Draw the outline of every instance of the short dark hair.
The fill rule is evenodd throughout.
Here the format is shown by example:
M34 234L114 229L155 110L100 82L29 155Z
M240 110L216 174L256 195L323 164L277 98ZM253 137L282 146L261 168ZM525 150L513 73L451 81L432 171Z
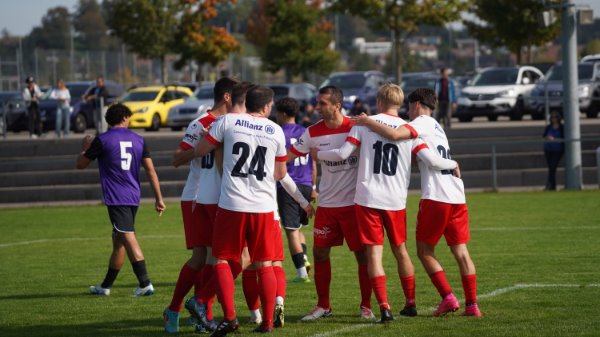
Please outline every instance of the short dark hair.
M249 89L246 94L246 100L245 105L248 112L257 112L266 105L273 100L274 94L273 90L268 87L257 85Z
M111 126L119 124L124 118L133 116L131 110L126 106L120 103L117 103L110 106L107 111L105 117L106 122Z
M343 102L343 94L342 90L335 86L325 86L319 89L319 94L324 95L330 95L330 102L334 104L340 103L341 105Z
M232 101L232 105L239 105L244 104L246 98L246 94L249 89L254 86L254 84L250 82L246 81L243 81L233 86L231 93Z
M217 103L221 102L223 99L225 94L228 93L231 95L234 86L240 82L235 79L228 77L222 77L215 83L214 90L214 102Z
M419 102L421 104L431 109L432 111L436 109L438 101L434 90L429 88L416 88L408 97L408 102L411 103Z
M295 117L297 113L299 110L299 106L298 102L294 99L290 97L284 97L280 99L275 103L276 112L280 113L284 113L286 116L291 117Z

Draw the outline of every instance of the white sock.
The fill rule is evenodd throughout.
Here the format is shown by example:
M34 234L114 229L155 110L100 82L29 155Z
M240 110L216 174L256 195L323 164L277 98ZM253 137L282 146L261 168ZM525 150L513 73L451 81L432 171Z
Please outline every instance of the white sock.
M280 296L277 296L276 299L276 304L279 305L283 305L284 303L284 298Z
M308 276L307 272L306 267L303 266L303 267L297 269L297 271L298 277L303 278L307 278Z

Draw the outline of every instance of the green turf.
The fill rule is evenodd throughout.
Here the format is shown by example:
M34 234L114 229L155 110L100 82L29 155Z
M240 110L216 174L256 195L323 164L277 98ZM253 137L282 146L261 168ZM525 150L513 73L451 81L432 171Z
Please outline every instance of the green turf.
M584 192L468 194L472 236L470 251L477 268L479 304L486 317L479 319L458 317L433 318L431 314L440 299L415 256L414 223L418 199L412 195L408 202L409 246L416 267L418 318L399 318L388 326L366 324L358 318L359 294L355 262L345 247L333 248L332 304L335 316L312 323L298 323L316 302L314 284L288 284L286 304L286 327L274 333L282 336L600 336L600 229L600 190ZM179 206L173 202L162 217L157 217L150 205L143 205L138 213L137 231L157 294L146 298L133 298L131 294L137 283L128 263L119 276L110 297L95 297L87 294L88 286L99 283L104 276L111 247L106 208L99 206L0 209L0 336L163 336L161 312L169 302L179 270L189 255L184 246ZM396 315L404 302L391 254L386 249L385 262L388 279L388 295ZM462 300L462 291L456 265L443 244L438 253L457 296ZM238 279L236 283L236 307L241 322L245 323L248 317ZM287 250L285 268L290 278L295 274ZM192 335L191 328L184 324L188 315L183 313L181 334ZM252 327L242 324L241 333L249 336Z

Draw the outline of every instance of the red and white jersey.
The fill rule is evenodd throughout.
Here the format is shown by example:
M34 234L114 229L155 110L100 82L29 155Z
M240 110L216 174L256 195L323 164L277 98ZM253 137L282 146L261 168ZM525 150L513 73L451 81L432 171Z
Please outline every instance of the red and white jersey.
M419 160L418 162L421 178L422 199L428 199L453 204L461 204L465 203L464 185L462 180L453 176L451 170L439 171L433 170ZM420 115L407 125L415 137L420 137L432 151L438 151L442 158L451 159L449 143L444 130L434 118L424 115Z
M427 146L422 140L418 138L409 140L391 141L383 137L364 126L354 126L349 133L347 141L359 147L360 151L360 156L356 187L355 203L363 206L385 210L401 210L406 208L406 201L411 171L411 156ZM396 129L407 123L400 117L382 113L374 116L368 117L378 122Z
M346 160L334 161L323 160L319 161L321 168L321 178L319 182L319 206L328 207L343 207L353 205L356 185L356 177L358 169L358 150L355 150ZM322 120L307 128L307 129L298 141L290 147L290 151L299 156L303 156L310 152L310 148L317 148L321 151L336 149L343 145L353 124L349 118L344 116L343 122L337 129L330 129Z
M186 201L195 200L199 203L204 204L217 204L220 192L221 178L216 168L214 161L214 153L212 152L205 156L193 159L190 163L190 171L182 193L181 200ZM191 122L188 126L185 135L179 145L181 149L186 150L195 148L202 138L202 128L206 129L216 120L215 116L209 113L205 113L197 119Z
M287 152L284 134L280 126L266 118L243 113L230 113L221 117L214 122L206 139L214 144L223 143L223 173L219 203L219 207L233 211L252 213L271 213L276 206L276 188L274 176L275 161L285 162L287 158Z

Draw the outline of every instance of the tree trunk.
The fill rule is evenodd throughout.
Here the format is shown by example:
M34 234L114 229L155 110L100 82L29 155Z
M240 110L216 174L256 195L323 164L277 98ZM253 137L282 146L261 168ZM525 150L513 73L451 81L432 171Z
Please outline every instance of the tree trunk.
M400 84L402 81L402 66L403 62L402 51L402 42L400 38L400 31L396 30L394 33L393 50L394 56L393 58L396 63L394 66L394 70L396 79L396 83Z
M515 51L516 59L516 63L517 65L521 65L522 55L522 46L520 45L518 46L517 46Z
M165 55L163 55L160 57L161 67L161 83L165 84L167 79L167 75L166 64Z
M290 67L285 67L284 71L285 75L285 79L286 83L291 83L293 80L293 76L292 71Z

